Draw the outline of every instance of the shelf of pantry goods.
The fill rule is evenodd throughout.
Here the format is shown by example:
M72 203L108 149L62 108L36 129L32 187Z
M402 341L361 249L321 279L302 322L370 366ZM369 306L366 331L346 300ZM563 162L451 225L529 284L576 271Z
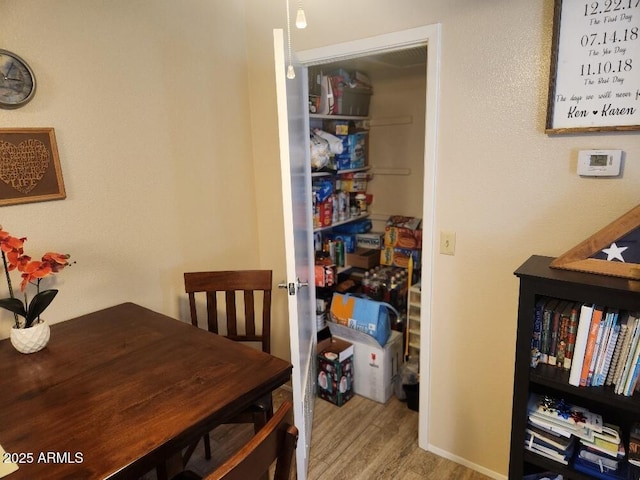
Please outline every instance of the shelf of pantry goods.
M362 172L370 169L369 165L364 167L354 168L350 169L346 169L331 171L312 171L312 177L331 176L335 175L339 175L351 173Z
M351 217L348 219L341 221L336 222L326 226L318 228L316 228L312 231L317 232L318 232L330 229L340 225L346 224L369 217L369 216L368 212L367 214L363 214L356 216Z

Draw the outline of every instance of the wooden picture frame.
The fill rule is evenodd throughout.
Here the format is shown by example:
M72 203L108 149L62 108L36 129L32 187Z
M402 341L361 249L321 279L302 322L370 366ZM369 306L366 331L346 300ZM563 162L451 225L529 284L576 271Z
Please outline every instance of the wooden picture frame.
M60 164L54 130L53 128L18 128L16 129L0 129L0 206L60 199L66 198L66 194Z
M591 257L622 238L640 228L640 204L564 254L553 260L550 265L553 268L599 274L620 277L635 280L640 280L640 264L636 263L603 260Z
M553 32L546 125L545 133L550 134L584 132L640 130L640 20L640 0L555 0Z

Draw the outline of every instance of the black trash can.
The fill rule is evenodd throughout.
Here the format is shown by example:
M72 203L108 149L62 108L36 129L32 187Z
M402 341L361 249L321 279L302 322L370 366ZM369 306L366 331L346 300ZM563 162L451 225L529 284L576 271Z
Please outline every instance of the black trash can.
M407 405L409 409L415 411L419 411L419 383L414 384L404 384L403 388L405 392L407 401Z

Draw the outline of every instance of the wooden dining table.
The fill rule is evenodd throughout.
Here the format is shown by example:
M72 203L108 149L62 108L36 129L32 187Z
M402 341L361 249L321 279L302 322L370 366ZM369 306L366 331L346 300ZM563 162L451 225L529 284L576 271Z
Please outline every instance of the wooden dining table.
M171 458L203 435L289 380L292 366L289 362L132 303L118 305L51 326L51 338L46 348L37 353L25 355L16 351L7 339L0 341L0 444L11 458L18 460L18 470L6 476L7 480L30 479L135 479Z

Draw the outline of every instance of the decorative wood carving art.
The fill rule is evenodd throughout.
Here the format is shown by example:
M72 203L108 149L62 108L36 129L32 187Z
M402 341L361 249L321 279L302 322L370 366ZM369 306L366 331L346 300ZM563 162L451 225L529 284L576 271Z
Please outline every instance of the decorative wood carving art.
M620 277L636 280L640 280L640 204L610 224L551 262L551 268L580 271L590 273Z
M0 206L5 205L61 199L66 197L55 137L54 128L24 128L20 129L0 129Z

